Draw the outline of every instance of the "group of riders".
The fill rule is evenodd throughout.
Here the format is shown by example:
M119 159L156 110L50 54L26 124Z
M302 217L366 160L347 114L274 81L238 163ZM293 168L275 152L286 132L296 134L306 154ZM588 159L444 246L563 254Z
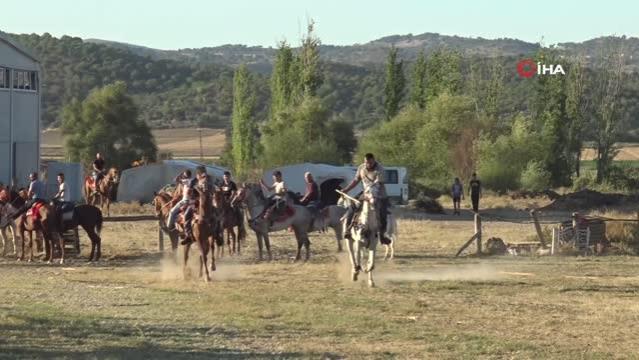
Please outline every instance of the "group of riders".
M175 183L181 190L181 195L179 199L171 209L166 223L168 230L173 230L179 214L183 211L184 229L184 243L188 243L192 237L192 229L191 222L193 218L197 196L196 189L209 188L212 184L204 166L197 166L194 178L190 170L186 170L174 179ZM365 154L365 162L359 166L355 178L341 191L346 194L361 182L364 188L376 187L375 197L380 205L380 228L386 229L389 204L384 185L384 170L381 164L375 160L374 154ZM267 206L260 216L250 220L251 222L268 221L271 226L274 220L287 206L290 194L280 171L274 171L273 176L273 182L270 186L260 179L260 184L265 191L272 193ZM3 218L1 227L26 212L39 203L46 203L45 192L45 184L38 179L38 175L35 171L29 175L30 184L27 191L28 201L17 211ZM66 182L64 173L57 174L58 190L50 201L56 209L58 224L62 226L62 214L68 210L72 210L75 205L71 200L71 193ZM305 206L315 213L321 209L322 205L320 198L319 187L311 173L307 171L304 175L306 186L305 194L291 200L297 204ZM242 222L242 208L233 202L238 190L238 186L232 179L230 172L225 171L221 183L217 184L225 202L231 205L238 222ZM92 164L93 191L98 191L98 185L104 177L105 159L98 152ZM350 207L346 214L347 224L351 223L356 212L356 208ZM379 235L382 243L390 242L384 235L383 229ZM344 236L349 236L348 230Z
M281 171L277 170L272 173L273 181L270 185L260 179L260 185L265 192L273 194L268 198L267 204L261 214L248 221L253 228L263 221L268 222L270 228L288 206L290 202L307 207L312 213L317 215L323 206L320 197L319 187L311 173L307 172L303 175L306 185L305 194L293 194L287 187L282 175ZM177 176L174 180L177 189L180 189L179 199L175 200L166 220L166 226L169 231L174 230L179 214L183 215L183 244L191 242L192 234L192 228L191 221L196 210L197 189L210 180L205 168L201 166L196 169L195 178L190 170L186 170ZM380 224L380 239L383 244L391 242L383 235L387 225L387 216L390 204L384 186L384 170L382 165L376 161L374 155L369 153L365 157L364 163L359 166L355 178L342 190L346 194L361 182L364 188L376 187L375 195L379 204ZM238 186L233 180L230 172L225 171L221 182L217 186L226 204L231 207L234 215L238 222L242 222L243 214L239 203L235 201L238 190ZM347 224L351 224L357 209L349 206L346 215ZM349 237L348 230L344 236ZM363 195L359 193L358 198Z
M63 229L62 215L68 211L72 211L75 206L75 202L71 201L71 191L68 185L65 181L65 173L57 173L58 190L55 195L48 201L46 198L46 185L40 180L37 172L33 172L28 175L29 185L26 189L27 201L18 209L0 220L0 228L6 227L9 223L38 205L49 203L55 208L57 217L57 225ZM105 161L101 154L97 153L95 159L92 164L93 169L91 177L93 181L93 192L98 191L100 181L104 178Z

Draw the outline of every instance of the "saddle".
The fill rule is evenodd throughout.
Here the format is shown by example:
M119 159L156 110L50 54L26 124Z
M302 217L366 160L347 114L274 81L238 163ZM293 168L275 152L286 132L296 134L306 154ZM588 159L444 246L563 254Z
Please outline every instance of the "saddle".
M35 202L32 207L26 212L25 216L30 217L31 217L33 221L39 221L40 219L40 210L45 204L40 201Z

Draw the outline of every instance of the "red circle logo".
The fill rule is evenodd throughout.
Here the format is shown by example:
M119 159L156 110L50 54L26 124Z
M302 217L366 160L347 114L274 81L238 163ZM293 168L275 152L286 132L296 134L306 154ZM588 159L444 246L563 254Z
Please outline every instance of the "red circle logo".
M537 66L534 60L530 59L526 59L519 61L517 64L517 71L521 77L528 78L530 78L536 74L537 70Z

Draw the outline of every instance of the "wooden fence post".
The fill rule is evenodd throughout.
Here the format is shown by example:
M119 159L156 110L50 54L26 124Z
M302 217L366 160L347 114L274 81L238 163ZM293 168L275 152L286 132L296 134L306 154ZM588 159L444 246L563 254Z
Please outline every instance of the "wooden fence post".
M481 219L479 214L475 214L474 220L475 228L475 232L473 236L459 249L455 256L458 257L471 243L476 242L477 248L477 255L481 254L482 247L481 240Z
M529 212L532 217L537 235L542 248L546 248L546 242L544 238L543 233L537 216L536 209L535 211L534 209Z

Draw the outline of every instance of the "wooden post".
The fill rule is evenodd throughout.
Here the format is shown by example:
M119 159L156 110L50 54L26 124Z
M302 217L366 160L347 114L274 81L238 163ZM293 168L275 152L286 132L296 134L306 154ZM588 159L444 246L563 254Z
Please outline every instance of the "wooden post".
M474 217L475 233L477 248L477 255L481 255L482 249L482 235L481 222L481 218L479 214L475 213Z
M481 219L479 214L475 214L474 222L475 224L475 233L458 251L454 257L458 257L471 243L476 242L477 248L477 255L480 255L482 250L481 237Z
M551 250L549 254L554 255L556 251L556 247L558 243L559 230L558 228L554 228L553 227L552 232Z
M543 235L541 227L539 223L536 211L534 209L530 211L530 214L533 220L535 229L540 243L542 247L542 248L546 248L546 242Z
M161 252L165 251L164 250L164 233L162 229L161 222L163 220L159 220L158 227L158 250Z

